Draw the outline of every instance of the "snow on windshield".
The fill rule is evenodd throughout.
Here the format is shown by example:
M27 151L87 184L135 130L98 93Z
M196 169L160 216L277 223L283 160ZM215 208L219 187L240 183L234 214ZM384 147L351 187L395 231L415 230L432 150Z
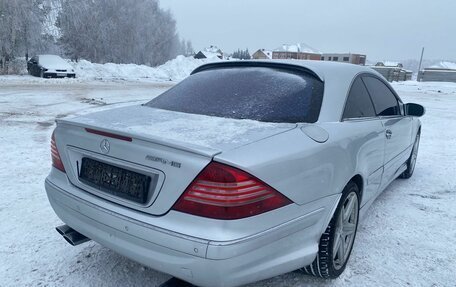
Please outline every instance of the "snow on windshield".
M42 65L47 65L58 66L67 67L69 64L65 60L58 56L54 55L40 55L39 58L39 63Z

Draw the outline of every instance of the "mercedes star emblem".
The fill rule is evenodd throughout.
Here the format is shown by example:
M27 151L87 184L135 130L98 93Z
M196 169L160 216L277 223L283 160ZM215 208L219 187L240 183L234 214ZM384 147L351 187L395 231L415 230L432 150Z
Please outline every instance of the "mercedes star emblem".
M108 154L110 150L110 144L108 140L106 139L105 139L101 141L100 145L100 149L103 154Z

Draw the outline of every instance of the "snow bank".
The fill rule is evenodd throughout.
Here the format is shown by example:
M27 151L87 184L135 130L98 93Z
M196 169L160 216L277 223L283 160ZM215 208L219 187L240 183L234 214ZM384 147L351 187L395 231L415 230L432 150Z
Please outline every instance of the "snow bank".
M115 64L111 63L103 64L97 64L84 60L82 60L76 63L74 62L71 63L75 70L78 78L83 79L116 79L133 80L148 79L152 81L180 81L189 75L194 69L203 64L210 62L216 61L219 59L195 59L192 57L179 56L158 67L150 67L145 65L125 64Z
M195 59L192 57L179 56L158 67L152 67L144 65L128 64L113 64L115 63L100 64L92 63L86 60L81 60L78 62L67 61L76 72L77 79L66 79L71 82L84 82L88 80L98 80L107 81L116 80L139 81L145 81L158 82L169 81L178 82L190 75L193 70L199 66L209 62L221 61L217 58L203 59ZM19 58L11 63L10 72L11 76L5 77L0 77L0 82L16 79L18 75L27 75L26 64L25 58ZM33 77L29 77L26 81L24 77L18 77L25 82L48 82L50 81ZM59 83L63 83L60 79Z

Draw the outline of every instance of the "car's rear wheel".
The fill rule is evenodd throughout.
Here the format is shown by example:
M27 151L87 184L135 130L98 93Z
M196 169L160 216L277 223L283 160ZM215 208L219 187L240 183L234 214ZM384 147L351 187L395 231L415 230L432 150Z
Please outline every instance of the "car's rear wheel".
M319 250L316 258L312 264L301 269L304 273L315 276L325 278L337 278L345 269L351 253L357 230L359 215L359 188L354 182L350 182L344 189L341 199L335 213L326 230L321 237L319 245Z
M416 138L413 147L412 152L407 162L407 168L400 176L401 178L406 179L410 178L413 175L416 164L419 147L420 139L420 131L416 136Z
M40 77L42 78L46 77L44 76L44 72L42 69L40 72Z

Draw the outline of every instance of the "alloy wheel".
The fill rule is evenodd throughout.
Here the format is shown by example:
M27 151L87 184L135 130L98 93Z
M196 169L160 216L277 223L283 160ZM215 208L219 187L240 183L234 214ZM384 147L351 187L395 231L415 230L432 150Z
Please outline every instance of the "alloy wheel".
M346 198L337 218L336 228L334 236L333 252L333 261L334 269L338 270L342 268L345 264L348 258L355 238L356 230L358 222L358 217L359 203L357 194L355 192L351 192Z

